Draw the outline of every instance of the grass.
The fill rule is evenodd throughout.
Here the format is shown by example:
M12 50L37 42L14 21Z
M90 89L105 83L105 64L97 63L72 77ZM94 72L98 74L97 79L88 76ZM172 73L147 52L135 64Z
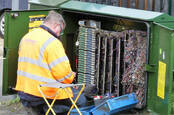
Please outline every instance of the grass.
M7 106L9 106L13 104L21 102L20 101L20 99L18 95L16 98L5 102L0 102L0 105Z

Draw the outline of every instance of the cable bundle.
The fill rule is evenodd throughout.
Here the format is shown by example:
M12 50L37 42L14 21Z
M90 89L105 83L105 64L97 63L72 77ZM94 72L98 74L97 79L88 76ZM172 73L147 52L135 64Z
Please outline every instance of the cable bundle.
M88 85L92 84L97 89L96 91L98 95L107 95L107 94L111 95L118 96L129 93L135 92L136 95L139 101L137 105L138 108L142 108L145 104L146 92L146 79L145 66L147 54L147 37L146 32L137 30L125 30L120 32L116 32L98 29L92 28L82 27L82 25L79 29L79 43L78 66L78 83L84 83Z

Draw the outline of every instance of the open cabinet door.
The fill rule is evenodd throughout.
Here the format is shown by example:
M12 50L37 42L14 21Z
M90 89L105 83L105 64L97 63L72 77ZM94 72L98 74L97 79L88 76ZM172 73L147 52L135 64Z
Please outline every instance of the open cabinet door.
M162 22L160 23L154 23L152 27L152 34L153 38L151 43L153 42L154 42L153 45L151 44L150 49L150 63L153 63L156 68L154 73L149 73L148 80L148 103L147 107L151 110L159 115L169 115L174 114L173 107L173 98L174 100L173 95L173 77L174 57L174 50L173 52L174 44L174 22L170 23L171 22Z
M4 95L12 93L12 88L14 88L16 83L17 71L17 65L18 51L18 47L21 39L27 32L31 31L32 28L37 28L42 22L48 13L50 9L49 10L35 11L9 11L5 12L5 28L4 43L3 68L2 94ZM57 11L59 10L55 9L53 10L57 10Z

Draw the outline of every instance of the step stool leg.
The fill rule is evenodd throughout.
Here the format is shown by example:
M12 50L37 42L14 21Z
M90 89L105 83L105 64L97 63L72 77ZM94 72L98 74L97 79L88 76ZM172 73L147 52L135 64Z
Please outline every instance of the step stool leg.
M72 103L72 105L67 115L69 115L71 111L74 108L74 105L75 107L79 113L81 115L81 113L77 106L76 106L76 104L75 104L83 91L85 87L85 84L82 85L82 87L77 97L76 97L75 101L73 101L73 99L70 97L70 99ZM68 92L67 92L68 93ZM69 95L69 94L68 95Z
M38 86L38 88L41 94L49 108L50 110L51 108L51 112L54 114L52 115L56 115L56 114L52 108L47 100L44 95L40 88L40 86ZM48 115L48 113L45 114ZM47 112L48 112L48 111L47 110Z

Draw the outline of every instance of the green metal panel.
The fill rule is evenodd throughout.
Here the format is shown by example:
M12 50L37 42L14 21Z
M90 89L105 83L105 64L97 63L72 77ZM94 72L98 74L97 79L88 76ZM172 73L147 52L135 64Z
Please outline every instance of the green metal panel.
M120 7L106 5L91 3L76 1L70 1L68 2L67 2L61 5L60 6L61 9L65 9L70 10L84 12L98 14L104 15L115 16L124 18L139 19L137 20L151 21L155 18L161 15L163 15L163 13L149 11L133 9Z
M169 14L164 14L162 15L161 15L157 17L152 20L154 22L169 22L174 20L174 18L173 17L168 15Z
M30 8L28 8L32 10L35 9L46 9L55 8L53 7L44 5L36 4L30 4Z
M6 24L5 25L4 48L5 49L4 52L6 54L4 54L3 77L3 94L8 94L10 93L10 89L8 88L13 88L15 85L16 81L17 63L17 58L18 46L21 38L28 32L29 28L29 16L44 14L47 15L48 11L48 10L44 11L14 11L6 12L5 15L5 20ZM17 17L13 16L15 15L19 15Z
M52 8L56 8L61 4L67 1L70 1L68 0L29 0L30 8L31 9L41 9Z
M155 72L152 72L148 74L148 93L147 108L160 115L170 115L171 113L172 102L173 104L172 97L173 77L173 71L172 71L174 66L173 62L174 56L173 58L173 53L172 49L174 46L174 37L172 36L174 31L172 31L168 29L161 26L159 25L161 24L152 24L151 29L150 47L150 51L149 64L153 66L154 66ZM165 81L162 81L166 84L165 85L164 99L160 98L162 97L157 96L158 84L159 77L158 76L159 67L158 69L159 60L166 64L166 70L165 77Z
M171 22L161 22L157 23L153 22L156 24L169 30L174 30L174 21L169 21Z

